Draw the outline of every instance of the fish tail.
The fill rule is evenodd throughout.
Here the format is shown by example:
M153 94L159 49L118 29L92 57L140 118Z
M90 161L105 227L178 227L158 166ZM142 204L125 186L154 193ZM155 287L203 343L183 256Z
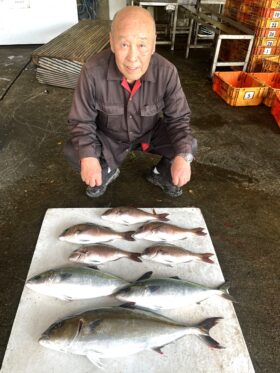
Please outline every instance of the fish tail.
M232 297L228 292L229 288L229 282L226 282L220 286L219 289L222 293L221 294L222 297L233 302L238 302L234 299L233 295Z
M190 229L191 232L197 235L202 236L206 235L206 234L203 230L205 229L201 227L197 227L197 228Z
M200 260L207 263L211 263L211 264L215 262L210 258L210 257L214 255L215 254L209 253L204 253L199 255Z
M128 241L135 241L135 239L131 236L136 232L132 231L126 231L128 232L124 232L123 235L123 239L127 240Z
M170 214L166 213L160 213L162 214L157 214L158 220L163 221L168 221L170 220L166 217Z
M141 257L142 254L140 253L130 253L129 258L130 259L137 262L142 262Z
M224 319L221 317L212 317L214 318L209 318L203 321L199 324L196 326L200 329L201 333L199 336L199 338L211 348L219 349L223 349L224 347L219 344L219 342L218 342L209 335L210 329L216 325L221 319Z

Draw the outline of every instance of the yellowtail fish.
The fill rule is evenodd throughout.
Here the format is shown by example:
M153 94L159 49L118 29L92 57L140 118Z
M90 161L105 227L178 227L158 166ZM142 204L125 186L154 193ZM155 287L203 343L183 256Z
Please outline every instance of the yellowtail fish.
M95 365L102 368L104 365L100 359L113 359L125 357L138 353L145 350L153 350L159 354L163 354L162 349L167 345L187 335L195 335L210 347L217 349L224 349L221 345L209 335L210 329L216 325L222 318L218 317L209 318L195 325L191 325L182 323L178 323L168 318L147 311L139 310L127 309L120 307L109 307L92 310L71 316L66 317L52 324L40 337L39 342L44 347L63 352L86 356Z

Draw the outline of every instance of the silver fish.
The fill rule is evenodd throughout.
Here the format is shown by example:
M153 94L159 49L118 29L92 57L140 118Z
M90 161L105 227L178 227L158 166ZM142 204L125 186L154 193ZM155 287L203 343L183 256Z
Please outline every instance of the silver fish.
M161 350L164 346L181 338L187 335L196 335L211 348L220 349L224 348L208 334L210 329L216 325L222 318L218 317L209 318L196 325L191 326L186 324L178 323L165 317L149 312L141 310L124 309L120 307L109 307L89 311L76 315L67 317L52 324L40 337L39 342L42 346L55 350L80 355L85 355L91 362L99 367L104 367L100 359L111 359L128 356L146 350L152 349L158 353L163 354Z
M90 223L84 223L82 224L78 224L66 229L59 237L60 240L78 244L90 244L104 242L113 240L118 239L122 239L130 241L135 241L132 237L132 231L124 232L117 232L108 227L102 226L96 224Z
M122 258L127 258L137 262L141 262L140 255L141 257L141 253L125 251L118 248L110 245L100 244L88 246L83 246L72 252L73 253L69 256L69 260L73 262L82 263L90 265L97 265L112 261L115 261Z
M192 261L196 261L210 263L215 263L209 257L215 254L209 253L196 253L189 251L177 246L168 244L158 244L149 247L145 249L141 255L141 259L148 260L164 264L169 266L173 266L177 264L184 263Z
M199 303L207 299L212 296L217 295L229 300L234 301L233 297L228 294L228 284L223 284L219 289L213 289L175 277L171 278L150 279L152 272L146 272L140 279L117 292L115 296L118 300L137 306L155 310L170 309L184 306L191 303Z
M206 235L206 234L201 227L193 228L189 229L187 228L183 228L173 225L164 223L154 222L150 222L152 223L147 223L140 227L132 236L135 239L143 239L153 241L168 241L179 240L187 238L191 235L195 235L202 236Z
M122 279L107 273L102 272L96 269L84 267L64 266L41 273L27 280L26 286L37 292L64 300L88 299L110 295L129 283Z
M108 210L102 214L101 218L107 221L110 221L116 223L129 225L132 224L144 223L150 221L166 221L170 220L166 217L170 214L166 213L157 214L153 208L153 213L146 212L137 208L129 207L119 207L113 208Z

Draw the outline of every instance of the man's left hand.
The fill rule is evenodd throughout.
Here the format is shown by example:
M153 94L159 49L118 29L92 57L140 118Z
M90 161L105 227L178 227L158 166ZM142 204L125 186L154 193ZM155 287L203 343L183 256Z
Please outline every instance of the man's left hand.
M173 159L171 167L171 172L172 180L173 184L179 187L181 187L190 181L191 175L191 167L190 162L187 161L182 157L178 155Z

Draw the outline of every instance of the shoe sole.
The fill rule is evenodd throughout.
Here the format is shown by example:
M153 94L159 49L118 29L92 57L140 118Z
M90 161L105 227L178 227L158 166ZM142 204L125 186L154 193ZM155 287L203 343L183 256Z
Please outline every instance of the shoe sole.
M147 179L147 181L154 185L159 187L167 194L171 197L175 198L181 196L183 192L184 191L180 190L176 193L172 193L172 192L166 190L166 188L157 181L152 178L152 177L149 176L145 179Z
M109 184L115 180L119 175L120 174L120 170L118 168L117 170L108 180L106 185L102 188L95 194L88 193L87 189L86 191L86 195L91 198L97 198L104 194L105 193L107 188Z

